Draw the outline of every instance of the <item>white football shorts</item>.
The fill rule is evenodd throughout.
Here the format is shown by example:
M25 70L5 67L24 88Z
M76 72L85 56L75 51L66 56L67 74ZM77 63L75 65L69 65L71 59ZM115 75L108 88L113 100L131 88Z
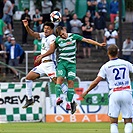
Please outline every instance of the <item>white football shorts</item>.
M131 118L133 117L132 106L133 106L132 103L132 95L130 91L122 90L124 91L116 91L111 94L109 98L109 107L108 116L112 117L113 118L118 118L118 117L121 111L122 115L122 118Z
M54 62L52 61L50 62L41 63L39 66L34 67L31 71L32 71L39 74L40 76L41 77L45 75L46 75L51 78L56 77L56 66Z

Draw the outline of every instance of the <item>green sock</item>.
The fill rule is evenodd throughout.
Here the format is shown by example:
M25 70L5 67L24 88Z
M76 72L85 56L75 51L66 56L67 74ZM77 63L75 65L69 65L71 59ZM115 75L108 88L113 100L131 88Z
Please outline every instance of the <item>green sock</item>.
M55 87L56 93L56 97L60 97L61 89L61 85L60 84L56 84Z
M74 93L74 89L72 88L68 88L67 96L68 100L68 102L72 102L73 97Z

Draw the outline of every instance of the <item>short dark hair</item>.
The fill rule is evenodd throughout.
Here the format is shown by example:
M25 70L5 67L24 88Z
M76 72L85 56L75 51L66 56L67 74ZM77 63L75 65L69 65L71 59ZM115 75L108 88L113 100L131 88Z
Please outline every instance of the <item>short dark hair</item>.
M118 45L112 44L108 47L108 54L113 57L117 56L118 54L119 48L116 46Z
M44 28L44 26L48 26L52 29L54 29L54 24L51 22L45 22L43 26L43 30Z
M61 26L57 26L56 30L56 34L58 37L63 29L63 27Z
M24 11L24 13L27 9L29 12L29 8L25 8Z

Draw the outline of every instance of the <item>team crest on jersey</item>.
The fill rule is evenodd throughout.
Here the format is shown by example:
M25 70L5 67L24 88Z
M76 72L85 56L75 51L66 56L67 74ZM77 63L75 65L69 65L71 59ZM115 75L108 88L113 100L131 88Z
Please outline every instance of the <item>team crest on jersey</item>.
M66 43L68 44L66 45L69 45L73 43L70 41Z
M58 74L61 75L63 75L63 71L62 70L58 70Z
M44 51L45 47L45 43L42 43L42 48Z

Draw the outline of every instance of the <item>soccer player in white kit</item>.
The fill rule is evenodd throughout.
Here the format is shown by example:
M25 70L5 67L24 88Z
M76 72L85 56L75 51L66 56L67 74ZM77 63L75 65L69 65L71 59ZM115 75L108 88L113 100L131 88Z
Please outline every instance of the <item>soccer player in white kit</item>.
M107 82L109 87L109 108L108 115L110 118L111 125L110 128L110 132L113 133L119 133L117 125L118 125L118 117L121 111L123 119L124 119L125 127L124 129L125 133L132 133L132 113L133 115L132 108L132 95L131 84L129 74L129 72L133 73L133 65L129 62L118 58L118 47L115 45L110 45L108 48L108 54L110 61L109 61L102 66L95 80L91 83L89 87L81 96L84 97L90 91L97 86L97 85L102 79L106 79Z
M24 104L23 108L26 108L34 103L34 101L32 97L32 92L33 80L34 80L40 77L45 75L45 74L49 77L56 83L56 54L54 51L54 53L50 55L43 58L42 59L40 65L39 65L35 67L27 74L26 79L26 91L27 99L25 105ZM44 32L39 33L37 32L32 31L29 27L28 25L28 21L27 20L23 20L23 23L26 28L27 32L32 36L36 38L41 38L42 40L41 54L42 54L46 53L49 49L50 48L50 44L54 41L56 37L53 33L54 28L54 24L50 22L46 22L44 25Z

